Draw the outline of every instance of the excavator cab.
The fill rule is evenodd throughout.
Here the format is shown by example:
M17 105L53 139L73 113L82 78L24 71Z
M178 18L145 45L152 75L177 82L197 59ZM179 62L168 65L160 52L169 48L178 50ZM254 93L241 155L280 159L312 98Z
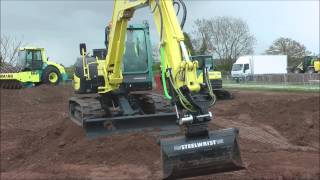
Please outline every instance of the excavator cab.
M123 82L123 86L131 91L145 90L152 90L152 86L153 76L152 67L153 61L152 54L152 50L149 34L149 26L146 22L145 24L129 25L127 29L125 48L123 58L123 74L124 78Z
M128 91L144 91L152 89L153 78L152 65L153 63L152 50L149 33L149 24L145 22L141 24L128 25L127 29L127 33L125 42L125 46L122 66L123 82L120 86ZM109 38L108 33L110 32L108 25L105 29L105 42L106 48L97 49L93 49L93 55L88 55L88 52L85 56L85 62L82 57L77 58L75 65L74 84L78 84L74 91L78 94L97 93L99 85L103 84L102 79L103 77L99 78L97 69L99 69L99 66L104 62L107 55L108 49L107 50ZM86 45L83 42L80 46L80 55L82 55L82 48L86 53L87 51ZM88 66L89 71L88 78L85 77L84 70Z

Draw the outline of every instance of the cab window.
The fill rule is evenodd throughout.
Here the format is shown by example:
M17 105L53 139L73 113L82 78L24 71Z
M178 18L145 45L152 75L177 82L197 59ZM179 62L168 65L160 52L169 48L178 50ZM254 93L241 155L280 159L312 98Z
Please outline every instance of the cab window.
M232 71L238 71L242 70L243 66L243 64L233 64Z
M147 66L148 59L147 48L144 31L142 30L128 30L127 32L126 41L125 52L123 58L123 69L125 73L129 72L142 72L146 71L148 67Z
M25 69L30 70L34 70L41 69L42 67L42 60L41 51L39 50L28 50L30 51L26 51L26 54Z
M31 51L27 51L26 56L26 61L25 68L31 68L32 66L33 52Z
M37 61L41 61L42 59L41 55L41 51L33 51L33 60Z
M244 71L248 70L249 68L249 64L244 64Z

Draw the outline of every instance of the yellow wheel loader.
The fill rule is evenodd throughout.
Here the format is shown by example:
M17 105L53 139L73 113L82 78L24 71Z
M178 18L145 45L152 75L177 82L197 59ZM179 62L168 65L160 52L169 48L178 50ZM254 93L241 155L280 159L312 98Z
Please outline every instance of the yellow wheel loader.
M49 61L44 48L29 47L19 48L18 60L15 66L5 64L5 63L1 64L0 81L1 88L15 89L37 85L43 83L55 85L59 84L62 81L66 81L68 77L63 66L52 61Z
M209 130L208 125L215 115L210 110L216 99L209 77L209 68L204 65L199 66L197 59L192 60L184 43L184 36L182 30L186 18L187 10L183 0L115 0L111 26L106 36L107 53L105 59L93 59L87 55L86 44L80 44L80 51L82 58L76 66L74 86L75 94L69 101L69 109L70 119L78 125L85 129L89 137L94 137L106 135L111 135L115 133L142 132L159 133L160 139L162 168L164 179L180 178L232 171L243 169L238 140L238 129L231 128L214 131ZM151 92L152 86L152 79L148 78L151 71L151 47L148 39L149 33L148 27L135 28L128 26L128 21L133 17L135 10L149 6L155 21L160 38L159 48L161 60L162 83L164 95ZM176 3L183 9L183 19L179 24L174 6ZM202 80L199 80L199 67L202 71ZM167 136L174 131L174 137ZM166 135L164 139L162 135Z

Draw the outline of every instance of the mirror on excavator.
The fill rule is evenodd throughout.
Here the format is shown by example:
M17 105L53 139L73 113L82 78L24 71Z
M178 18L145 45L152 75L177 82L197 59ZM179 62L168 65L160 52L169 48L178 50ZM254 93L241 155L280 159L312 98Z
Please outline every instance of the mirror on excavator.
M85 54L87 52L86 48L86 44L85 43L81 43L80 46L80 55L83 55L83 51Z

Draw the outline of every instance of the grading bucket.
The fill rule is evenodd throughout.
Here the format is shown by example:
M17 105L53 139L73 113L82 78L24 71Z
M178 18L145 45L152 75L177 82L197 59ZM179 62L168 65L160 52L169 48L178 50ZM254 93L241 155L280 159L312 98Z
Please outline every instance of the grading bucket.
M205 137L189 138L183 136L172 138L163 139L160 141L161 145L161 154L163 169L163 175L164 179L183 178L225 172L234 171L243 169L237 137L238 137L238 129L232 128L209 132L209 135Z

